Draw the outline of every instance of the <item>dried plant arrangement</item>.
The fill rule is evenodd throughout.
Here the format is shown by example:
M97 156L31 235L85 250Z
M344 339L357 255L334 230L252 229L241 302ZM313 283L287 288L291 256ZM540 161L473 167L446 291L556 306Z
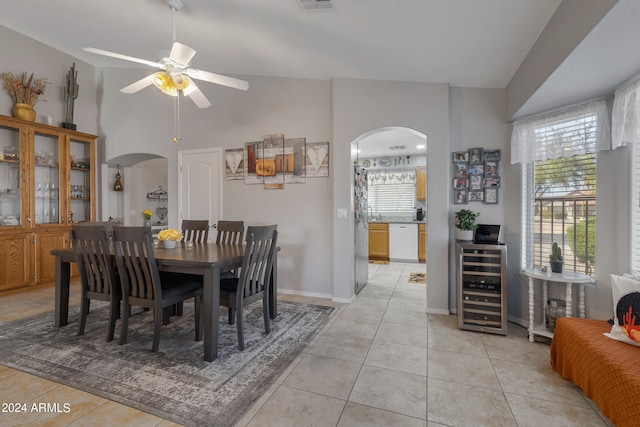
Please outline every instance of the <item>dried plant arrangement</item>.
M31 105L33 107L38 101L40 96L43 95L48 83L46 78L40 79L34 79L33 72L27 79L27 73L25 72L16 77L12 72L4 72L0 74L3 81L3 86L9 93L14 102Z

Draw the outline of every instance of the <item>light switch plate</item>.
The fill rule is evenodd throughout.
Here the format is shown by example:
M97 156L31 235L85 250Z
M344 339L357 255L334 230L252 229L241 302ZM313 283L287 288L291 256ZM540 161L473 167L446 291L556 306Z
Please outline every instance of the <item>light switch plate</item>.
M337 209L337 218L340 219L347 219L347 209Z

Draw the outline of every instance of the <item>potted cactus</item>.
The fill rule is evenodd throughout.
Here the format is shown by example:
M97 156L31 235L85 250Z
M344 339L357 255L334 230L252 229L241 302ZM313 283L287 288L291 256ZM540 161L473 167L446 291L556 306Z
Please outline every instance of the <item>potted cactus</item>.
M563 259L561 249L555 241L552 246L552 252L550 256L549 255L550 261L551 271L555 273L562 273L563 269Z

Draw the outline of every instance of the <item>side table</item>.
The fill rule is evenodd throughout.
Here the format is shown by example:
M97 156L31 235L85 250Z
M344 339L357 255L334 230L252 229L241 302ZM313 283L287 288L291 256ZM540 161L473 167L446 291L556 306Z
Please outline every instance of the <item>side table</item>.
M584 274L568 271L561 273L544 272L537 268L535 269L526 269L522 272L528 277L529 315L529 341L534 343L534 336L539 335L553 338L553 333L546 329L544 322L544 318L541 324L536 326L534 320L535 316L535 291L534 278L542 282L542 311L544 314L544 307L548 298L548 282L564 283L566 287L566 317L572 317L572 287L574 284L579 286L579 300L578 304L579 312L579 317L585 318L585 286L594 286L594 281L591 277Z

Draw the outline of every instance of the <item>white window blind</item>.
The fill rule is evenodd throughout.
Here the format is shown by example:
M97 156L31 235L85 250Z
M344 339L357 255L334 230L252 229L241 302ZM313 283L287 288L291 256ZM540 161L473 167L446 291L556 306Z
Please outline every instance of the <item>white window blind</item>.
M415 184L373 184L368 187L368 205L370 209L375 215L379 214L384 215L412 215L415 201Z
M630 144L632 155L632 162L631 201L631 247L630 266L632 271L640 271L640 142Z
M602 116L602 107L607 105L603 103L592 103L518 123L514 123L514 131L512 137L512 147L517 147L519 158L512 158L512 163L522 162L523 204L522 233L523 267L548 266L552 243L556 242L561 247L566 270L580 272L591 275L595 274L595 238L596 152L610 145L608 118ZM601 126L607 131L602 133Z
M631 154L631 193L630 198L631 202L630 223L630 267L632 271L640 271L640 142L640 76L636 76L616 90L614 100L612 115L612 144L614 148L629 145Z

